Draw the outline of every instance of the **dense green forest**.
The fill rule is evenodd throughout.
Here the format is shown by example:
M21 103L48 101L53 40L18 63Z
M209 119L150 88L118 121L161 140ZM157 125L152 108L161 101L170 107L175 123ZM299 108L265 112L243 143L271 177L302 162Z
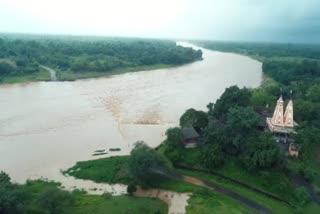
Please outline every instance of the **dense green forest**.
M113 71L118 71L132 69L138 69L158 67L162 65L167 66L180 65L185 63L189 63L202 58L202 52L180 46L176 46L175 42L167 40L145 39L89 37L38 36L30 36L8 35L4 34L0 36L0 78L4 78L10 76L22 76L35 74L40 72L39 64L51 67L59 71L62 77L68 77L67 73L76 74L95 72L100 72L101 75Z

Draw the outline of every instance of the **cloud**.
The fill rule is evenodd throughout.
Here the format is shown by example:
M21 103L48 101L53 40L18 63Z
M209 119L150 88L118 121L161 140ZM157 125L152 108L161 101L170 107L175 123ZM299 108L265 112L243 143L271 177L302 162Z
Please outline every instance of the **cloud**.
M320 6L320 1L316 0L293 1L288 0L171 0L51 0L0 0L0 31L70 34L105 35L184 38L192 38L228 40L253 40L258 41L262 40L285 41L308 41L317 39L319 35L320 15L317 10Z

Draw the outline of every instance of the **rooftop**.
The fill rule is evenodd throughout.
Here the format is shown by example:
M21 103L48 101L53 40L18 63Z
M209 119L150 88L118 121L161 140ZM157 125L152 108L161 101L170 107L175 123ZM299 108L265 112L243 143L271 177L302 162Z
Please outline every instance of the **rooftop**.
M184 141L186 139L196 138L200 136L199 135L193 127L189 127L187 128L183 128L182 131Z

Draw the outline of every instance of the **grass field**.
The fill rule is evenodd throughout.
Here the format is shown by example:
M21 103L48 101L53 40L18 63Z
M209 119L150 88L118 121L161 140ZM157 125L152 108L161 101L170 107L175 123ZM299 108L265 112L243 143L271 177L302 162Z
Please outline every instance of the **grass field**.
M133 197L127 196L114 196L110 198L104 198L103 196L87 195L77 195L76 198L76 204L72 208L72 213L77 214L92 214L90 213L101 214L110 213L115 214L119 213L120 214L139 214L143 213L158 214L168 214L168 209L166 204L158 199L142 198Z
M190 200L187 209L188 213L209 213L219 211L218 213L244 213L254 213L254 211L242 204L221 194L181 181L177 181L165 178L159 178L156 183L155 187L180 192L191 192L193 195ZM128 156L120 156L118 157L106 158L81 162L79 162L73 167L65 172L78 178L93 180L97 182L118 183L128 183L129 180L127 172L127 164ZM186 170L175 170L179 173L214 182L228 189L232 190L257 202L267 207L277 213L290 213L294 212L293 208L284 203L279 202L235 184L229 182L217 177L203 173ZM314 204L310 204L306 207L307 213L313 213L308 211L308 209L315 210L320 209ZM235 170L234 176L239 175L239 170ZM244 179L247 175L238 176ZM227 169L231 170L231 167Z
M216 183L239 194L247 197L267 207L271 210L275 212L280 214L282 213L286 214L287 213L292 213L292 208L288 206L288 205L269 198L261 194L256 193L252 191L229 182L223 179L219 178L215 176L206 174L207 173L194 172L187 170L177 170L178 172L182 174L191 176Z
M177 67L179 65L172 65L158 64L156 65L146 66L142 66L130 67L112 71L102 72L88 71L84 72L62 71L58 69L52 69L56 70L56 74L58 79L58 81L74 81L78 79L84 79L93 78L106 77L114 75L122 74L130 72L135 72L140 71L160 69ZM43 81L51 81L50 76L47 70L41 69L39 70L41 71L31 74L25 75L21 75L2 77L0 79L0 84L9 83L20 83L24 82Z
M65 210L64 209L64 213L81 214L92 214L90 213L101 214L109 213L116 214L139 214L143 213L158 214L165 214L169 211L167 205L162 201L158 199L142 198L138 198L125 195L120 196L116 196L106 195L108 196L89 195L83 192L78 191L72 193L74 201L73 205ZM37 201L41 193L49 187L54 188L58 188L58 183L53 183L41 181L30 181L26 186L26 188L32 195L30 203L28 205L28 213L48 213L44 210L43 210L37 206Z
M158 188L180 192L189 192L193 193L187 208L187 214L208 213L215 213L215 211L220 211L217 213L254 213L251 209L243 205L239 202L233 200L219 193L208 191L204 188L200 187L181 181L177 181L165 178L159 178L156 183L156 188ZM106 158L101 159L79 162L73 167L64 172L77 178L88 179L98 182L117 183L127 183L131 180L127 176L127 164L128 156L120 156L116 157Z
M157 64L159 65L145 66L139 66L133 67L123 68L120 70L116 70L104 72L97 72L93 71L83 72L63 71L61 71L57 70L57 76L58 80L65 81L73 81L79 79L95 78L102 77L107 77L112 75L125 74L123 73L142 71L149 70L162 69L167 68L176 67L176 65L171 65Z
M130 180L128 176L127 165L129 156L116 156L114 157L98 159L80 162L77 162L75 166L65 171L64 170L64 174L68 174L77 178L86 179L92 180L96 182L116 183L129 184Z
M289 180L289 179L283 172L273 171L265 171L251 172L246 170L237 159L232 157L228 157L224 164L221 168L215 170L215 172L219 173L226 176L250 185L257 188L273 194L285 199L289 200L292 195L295 188L294 187ZM196 168L203 169L204 167L200 160L201 160L201 152L202 148L200 147L193 149L179 149L180 157L178 163L182 164ZM160 153L164 148L159 147Z
M16 76L0 77L0 84L9 83L17 83L24 82L41 81L50 81L50 76L48 72L49 71L43 70L45 69L40 69L40 71L32 74L26 75Z

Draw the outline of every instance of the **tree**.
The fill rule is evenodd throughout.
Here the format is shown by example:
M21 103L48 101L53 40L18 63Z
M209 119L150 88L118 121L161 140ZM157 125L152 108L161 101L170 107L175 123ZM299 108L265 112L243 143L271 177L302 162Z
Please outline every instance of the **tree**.
M307 96L311 101L316 102L320 102L320 84L316 84L312 86L311 86L307 92Z
M311 121L313 118L315 114L314 113L314 109L315 105L311 102L307 100L301 99L296 99L294 102L295 117L298 122L307 121Z
M127 187L127 191L129 195L133 195L134 191L135 193L137 189L135 184L134 183L130 183Z
M49 212L50 214L54 214L67 213L67 208L69 208L73 203L73 198L71 194L69 192L61 190L56 187L49 187L46 189L41 193L40 193L39 197L37 201L38 205Z
M207 113L206 113L203 111L198 111L192 108L190 109L188 109L180 118L180 126L183 127L194 127L196 130L201 131L208 125L208 118Z
M0 76L3 76L8 75L13 73L14 69L11 65L5 62L0 62Z
M318 173L315 169L314 169L308 164L302 163L304 164L301 164L299 172L308 182L311 182L317 177Z
M1 186L6 185L12 184L11 183L10 181L11 179L8 174L2 171L0 173L0 184Z
M258 89L253 90L252 94L250 98L250 102L253 106L258 107L265 107L267 105L273 105L271 104L275 103L276 98L270 94L269 95L266 91L260 88Z
M224 150L231 154L236 154L241 152L242 148L245 144L247 138L255 134L257 125L259 121L259 117L258 116L251 107L235 107L228 110L227 118L224 130L224 137L225 141Z
M303 207L308 203L309 203L311 199L309 194L307 190L303 187L299 187L295 189L293 196L293 200L294 200L292 205L297 208L299 208Z
M169 128L165 133L167 137L165 141L165 143L172 147L177 148L182 146L182 142L183 138L182 131L179 127L175 127L173 128Z
M10 177L6 173L1 171L0 174L0 214L5 214L10 213L14 214L23 213L25 212L25 206L27 201L29 197L29 195L25 189L23 187L16 184L12 184L10 181Z
M162 155L156 151L147 146L143 141L137 141L132 151L128 161L128 167L129 175L139 184L143 186L150 186L159 175L165 174L166 171L170 169L170 164L168 160Z
M173 127L175 128L169 128L166 132L167 139L164 141L165 145L164 155L170 160L173 162L175 162L179 160L180 158L180 149L183 148L182 140L183 140L182 130L178 127Z
M258 170L271 168L273 166L280 160L280 151L278 146L276 142L271 135L267 134L262 134L250 138L247 140L245 149L243 154L242 157L243 164L250 170Z
M222 166L223 165L225 156L222 150L222 147L218 144L213 144L209 145L203 150L202 155L202 161L205 166L210 170L215 169Z
M300 130L298 130L298 134L295 137L295 142L300 145L301 149L300 150L300 158L304 160L308 160L312 159L315 146L316 146L320 145L319 141L320 137L320 129L316 128L307 127Z
M227 87L225 91L224 92L216 102L213 109L213 112L209 112L209 114L211 114L217 118L224 119L224 117L227 113L230 108L238 106L248 106L250 103L250 98L251 94L249 90L245 88L240 89L236 86L232 86L228 88Z
M259 116L254 111L251 107L235 107L228 110L226 125L230 131L236 132L242 135L248 134L249 133L255 130L256 127L259 122Z

